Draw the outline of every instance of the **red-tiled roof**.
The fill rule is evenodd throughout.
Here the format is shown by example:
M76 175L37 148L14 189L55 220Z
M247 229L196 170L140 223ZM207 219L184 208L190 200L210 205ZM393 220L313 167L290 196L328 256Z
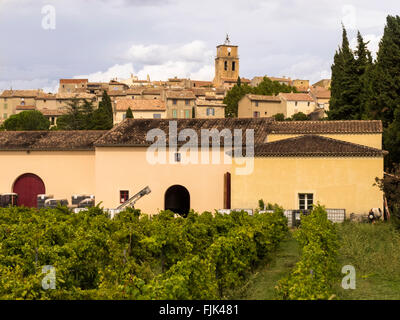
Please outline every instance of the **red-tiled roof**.
M17 107L16 105L16 110L35 110L36 108L35 106L31 105L18 105Z
M312 102L314 101L311 96L307 93L280 93L279 96L288 101L307 101Z
M281 99L277 96L260 95L250 94L245 95L251 100L254 101L259 101L276 102L281 102Z

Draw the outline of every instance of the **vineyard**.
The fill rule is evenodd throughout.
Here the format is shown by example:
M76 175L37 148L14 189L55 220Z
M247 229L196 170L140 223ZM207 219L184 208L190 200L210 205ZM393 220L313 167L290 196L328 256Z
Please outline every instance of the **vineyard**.
M231 292L242 285L257 266L276 250L280 242L287 234L287 220L279 207L272 213L255 213L253 217L244 212L234 212L229 215L214 214L207 212L200 214L190 212L187 218L176 217L168 210L150 218L138 210L130 209L119 214L112 219L98 207L74 215L64 207L40 210L24 208L14 208L0 209L0 299L228 299ZM55 290L42 285L46 274L41 271L44 266L51 266L55 271Z

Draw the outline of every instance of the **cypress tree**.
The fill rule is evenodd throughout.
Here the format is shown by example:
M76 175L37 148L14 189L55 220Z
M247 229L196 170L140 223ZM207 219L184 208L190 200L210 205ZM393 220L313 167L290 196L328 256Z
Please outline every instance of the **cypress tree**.
M133 114L131 109L129 106L126 112L126 116L127 120L128 118L132 119L133 118Z
M331 99L330 102L330 111L328 111L328 118L334 120L343 120L360 119L359 105L357 101L359 93L358 77L357 72L356 60L349 44L346 30L343 25L342 42L342 47L335 53L334 60L332 67Z
M380 43L375 66L371 72L371 87L372 91L367 108L369 118L374 119L382 120L384 127L388 127L394 118L394 113L400 104L400 16L388 16L383 36Z

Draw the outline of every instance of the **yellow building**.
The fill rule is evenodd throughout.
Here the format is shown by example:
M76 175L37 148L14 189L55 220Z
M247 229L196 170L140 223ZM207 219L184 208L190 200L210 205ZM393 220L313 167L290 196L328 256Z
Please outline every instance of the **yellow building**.
M159 100L139 99L120 99L116 101L116 106L114 114L114 124L117 124L121 122L126 119L126 113L129 107L131 109L134 119L159 119L166 118L166 107L164 102Z
M316 104L313 98L307 93L279 93L279 96L282 100L285 105L286 114L284 115L288 118L292 117L295 114L301 112L307 115L313 112L316 108Z
M23 107L28 106L36 106L36 98L39 94L43 94L43 90L4 90L0 96L0 119L4 121L12 115L17 113L17 106Z
M286 118L286 105L284 104L279 96L271 96L261 95L247 94L239 101L238 106L238 118L262 118L271 117L277 114L282 113Z
M225 112L226 104L225 104L211 100L201 99L197 99L196 102L195 113L195 117L198 118L204 119L209 118L224 118L225 116Z
M193 118L193 110L195 107L196 96L194 95L193 91L185 90L170 90L166 92L167 118L181 119L182 118Z
M302 209L319 202L331 209L345 209L348 217L351 213L367 214L371 208L382 208L383 194L374 184L376 177L383 178L382 123L378 121L326 121L276 122L265 118L251 119L127 119L109 131L90 131L0 132L0 165L4 169L0 183L0 193L15 192L19 194L19 204L35 206L37 194L52 194L56 198L70 199L74 194L93 194L105 208L115 208L148 185L152 192L141 199L135 205L144 212L154 214L163 209L171 209L179 213L185 213L191 208L199 212L220 209L255 209L260 199L281 205L286 209ZM243 146L243 153L230 156L233 147L232 136L240 140L234 146ZM166 142L165 148L155 148L154 141ZM212 149L205 148L213 139L217 142ZM193 137L197 137L203 148L198 148ZM250 146L254 146L253 158Z

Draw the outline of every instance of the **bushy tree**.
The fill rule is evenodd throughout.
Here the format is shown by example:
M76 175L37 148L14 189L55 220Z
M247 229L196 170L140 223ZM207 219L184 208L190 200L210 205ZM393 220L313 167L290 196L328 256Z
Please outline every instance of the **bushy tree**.
M5 129L9 131L21 131L44 130L48 130L50 126L50 122L41 112L36 110L30 111L24 111L18 114L10 116L3 124Z

